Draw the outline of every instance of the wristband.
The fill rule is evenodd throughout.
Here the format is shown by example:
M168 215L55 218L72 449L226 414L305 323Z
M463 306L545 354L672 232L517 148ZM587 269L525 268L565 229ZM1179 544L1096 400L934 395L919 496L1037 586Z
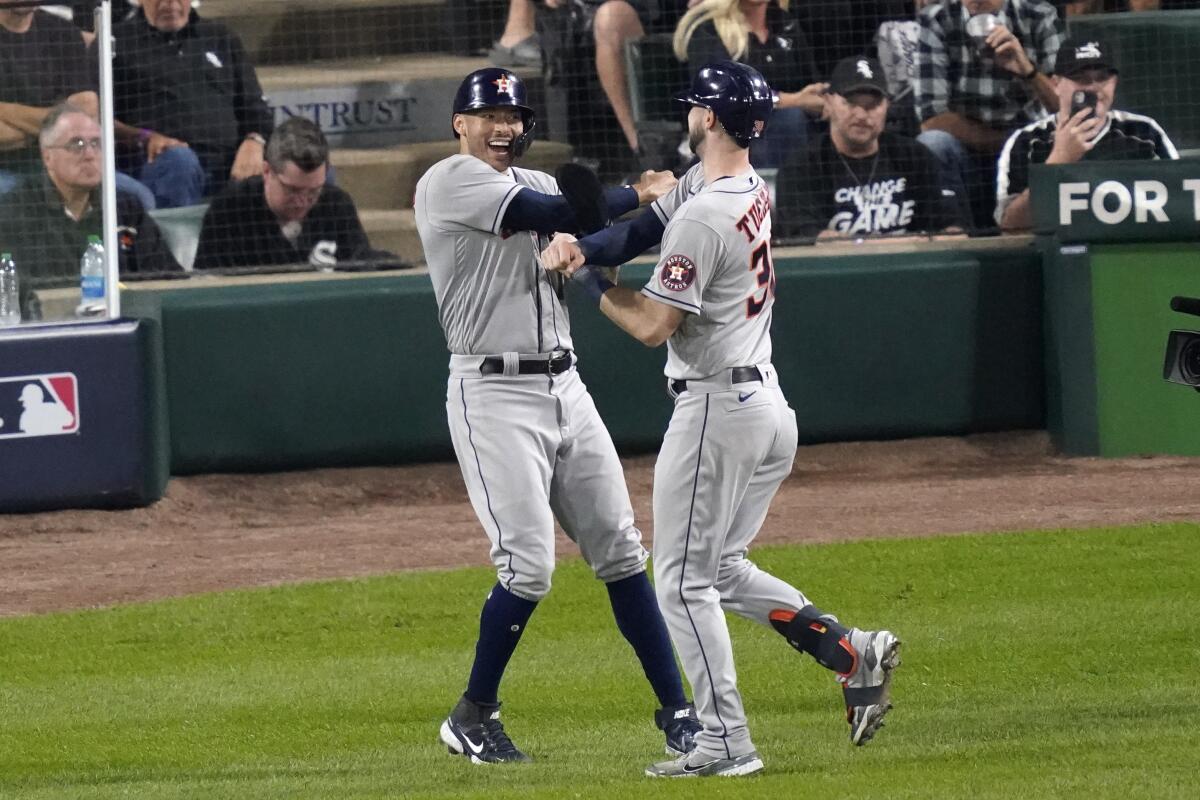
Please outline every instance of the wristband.
M257 133L248 133L245 137L246 140L255 141L260 145L265 146L266 144L266 140L261 134Z
M574 273L572 279L578 281L586 292L598 306L604 293L616 285L604 276L600 269L589 265L585 265Z
M1029 81L1034 79L1038 74L1038 70L1036 64L1033 64L1029 73L1023 76L1021 76L1023 81Z

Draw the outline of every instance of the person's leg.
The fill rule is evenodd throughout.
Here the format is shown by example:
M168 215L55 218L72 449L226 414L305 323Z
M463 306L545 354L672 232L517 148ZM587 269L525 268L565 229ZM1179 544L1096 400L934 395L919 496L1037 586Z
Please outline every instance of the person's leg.
M491 543L491 555L498 577L480 613L480 632L466 692L442 726L440 737L452 752L469 756L474 763L529 760L509 740L499 720L498 690L505 671L538 601L549 592L554 563L553 524L548 495L558 431L555 401L544 392L530 391L527 379L482 379L450 378L447 394L447 415L452 440L472 505Z
M966 175L971 156L968 150L958 139L948 132L939 130L928 130L918 134L917 141L924 145L934 156L937 162L943 187L953 192L957 199L961 219L971 226L973 217L970 196L967 190Z
M656 715L656 722L666 735L668 748L679 754L692 750L692 738L699 726L687 701L666 626L644 566L648 555L641 543L619 457L589 393L576 372L572 371L555 379L555 391L563 399L563 429L570 431L559 451L551 488L551 507L568 536L579 545L582 555L606 586L617 627L632 647L662 708Z
M205 169L195 151L187 147L173 147L162 151L153 162L144 164L136 174L136 178L152 192L158 208L173 208L198 204L203 201L207 182Z
M154 210L157 206L157 201L152 192L149 188L126 173L116 172L116 187L118 191L133 195L139 202L146 211Z
M736 501L753 471L753 447L762 440L756 436L738 446L729 415L724 403L730 393L705 394L687 392L678 399L655 466L653 500L655 529L654 566L656 592L672 638L690 682L703 731L696 738L696 757L734 761L745 756L757 759L738 686L730 638L716 583L720 561Z
M535 6L533 0L510 0L506 24L500 38L488 52L489 59L494 65L515 68L541 68L542 55L536 35L535 18Z
M613 110L630 150L636 153L638 146L638 135L628 94L624 54L624 45L627 40L641 38L644 34L644 28L633 6L623 0L607 0L596 11L593 27L596 55L596 70L602 88Z

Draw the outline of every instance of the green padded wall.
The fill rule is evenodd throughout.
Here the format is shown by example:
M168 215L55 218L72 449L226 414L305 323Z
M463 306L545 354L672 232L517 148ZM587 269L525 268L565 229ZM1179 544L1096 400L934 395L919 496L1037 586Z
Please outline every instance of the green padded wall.
M173 473L277 469L432 460L452 456L444 415L447 355L428 277L421 274L288 283L166 289L150 297L135 289L127 306L163 320ZM799 418L804 442L894 437L1040 427L1043 423L1040 261L1032 246L975 249L965 240L961 250L893 255L869 254L777 259L778 295L774 318L775 364ZM574 291L569 300L581 371L620 450L631 453L656 450L672 410L662 373L666 349L649 350L618 330ZM650 264L626 266L622 280L635 285L647 279Z

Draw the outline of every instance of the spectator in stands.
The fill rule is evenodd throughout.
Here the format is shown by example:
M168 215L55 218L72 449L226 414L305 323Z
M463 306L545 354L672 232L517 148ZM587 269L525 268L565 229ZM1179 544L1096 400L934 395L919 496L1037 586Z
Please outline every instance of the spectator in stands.
M604 0L596 7L592 25L595 47L596 71L601 87L611 106L624 136L628 150L625 158L617 160L626 162L627 172L639 172L645 169L661 169L668 165L656 163L656 154L648 152L641 146L628 92L625 62L625 43L632 39L640 39L648 33L672 32L686 7L686 0Z
M862 53L872 52L882 23L897 20L914 20L914 4L918 10L927 0L887 0L795 0L795 10L810 41L819 44L815 56L819 75L829 75L836 64L844 59Z
M372 250L352 199L344 190L326 183L329 149L326 138L316 124L306 118L294 117L281 123L269 140L260 176L231 184L212 201L203 221L194 268L198 270L218 268L303 264L331 268L344 261L395 259L392 254Z
M88 52L87 37L68 22L52 14L29 7L0 9L0 195L13 190L26 179L40 177L42 162L36 140L43 122L52 107L67 101L98 117L97 73L96 62ZM137 195L140 201L153 207L153 195L129 176L118 174L117 188ZM139 131L117 123L116 136L135 143Z
M763 137L750 143L751 163L757 168L779 168L793 150L804 148L811 134L815 133L815 122L824 112L824 83L819 82L812 48L787 0L702 0L686 12L676 28L673 44L676 57L688 63L693 70L707 63L730 59L756 67L778 95L778 101Z
M1059 100L1058 115L1028 125L1014 133L1007 141L999 159L996 220L1004 231L1026 230L1032 226L1029 183L1029 165L1038 163L1065 164L1081 161L1175 159L1179 157L1175 147L1157 122L1149 117L1116 110L1112 106L1118 82L1118 71L1107 43L1091 36L1067 38L1059 51L1053 83ZM1077 91L1094 93L1094 103L1076 111L1074 101Z
M1057 96L1048 76L1063 36L1055 7L1047 0L944 0L927 5L919 12L920 32L916 57L915 104L922 131L918 139L934 153L943 172L943 182L961 198L968 198L972 221L982 230L992 226L996 156L1011 131L1049 112L1057 111Z
M274 122L256 75L239 38L220 23L201 19L186 0L143 0L138 14L115 26L114 93L117 118L141 129L146 148L122 154L121 163L152 190L161 208L191 205L220 190L230 178L240 180L261 174L265 142ZM166 143L153 137L158 131L172 138Z
M0 201L0 238L6 250L12 252L22 276L23 288L37 280L52 284L57 277L65 286L79 282L80 259L87 245L88 237L102 233L100 127L89 110L63 103L47 113L39 133L39 145L45 172L40 180L30 180ZM152 218L132 193L116 192L120 272L126 274L181 272ZM22 303L28 308L28 297Z
M862 56L845 59L833 69L827 101L831 131L794 156L779 173L776 185L776 234L782 237L815 237L820 240L869 237L877 235L943 232L957 225L955 198L944 196L933 156L915 140L883 131L889 106L887 81L877 60Z

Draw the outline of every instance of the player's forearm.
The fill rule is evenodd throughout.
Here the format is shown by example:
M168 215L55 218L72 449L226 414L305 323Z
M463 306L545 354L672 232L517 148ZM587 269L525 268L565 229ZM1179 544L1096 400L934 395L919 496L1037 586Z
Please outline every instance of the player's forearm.
M949 133L965 145L976 151L985 152L995 152L1002 146L1007 136L1005 132L995 130L982 123L968 118L956 112L945 112L925 120L921 125L922 130L941 130Z
M507 207L502 222L502 228L513 231L528 230L543 234L551 234L557 232L577 232L579 227L574 211L563 195L550 195L526 188L515 195ZM618 216L638 207L637 192L629 187L611 187L605 190L605 200L611 216Z
M665 227L653 209L649 208L631 220L617 223L611 227L580 239L578 243L586 258L587 263L599 266L618 266L639 255L660 242Z
M657 347L666 342L674 330L660 314L656 313L662 305L650 300L640 293L624 286L613 286L603 293L599 306L601 311L620 328L637 340L649 347Z
M19 148L24 146L28 138L28 135L14 127L4 122L0 122L0 150L6 150Z

